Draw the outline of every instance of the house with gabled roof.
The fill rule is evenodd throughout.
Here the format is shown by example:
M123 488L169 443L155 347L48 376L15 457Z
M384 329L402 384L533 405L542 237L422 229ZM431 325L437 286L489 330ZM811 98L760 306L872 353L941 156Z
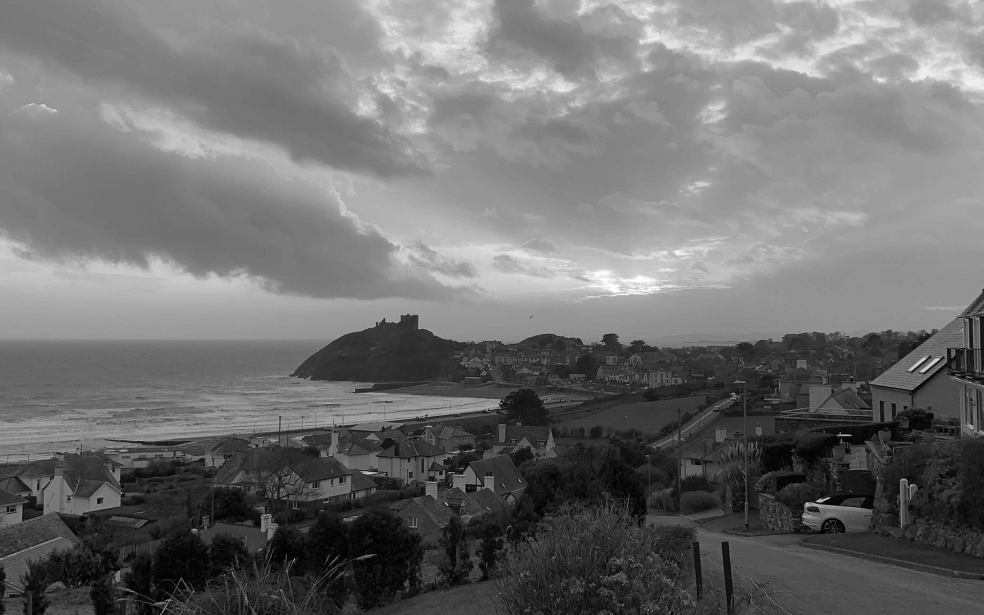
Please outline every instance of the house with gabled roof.
M319 449L322 457L333 457L350 470L375 471L378 467L377 454L383 450L380 442L374 439L367 439L352 432L342 433L339 429L327 434L303 437L302 441Z
M947 352L948 375L952 382L957 385L958 413L962 437L984 437L984 332L984 291L958 317L962 324L962 339L956 343L952 343Z
M18 596L23 594L22 575L27 571L29 562L43 559L53 551L60 549L69 549L80 542L57 513L38 517L16 524L0 528L0 565L4 569L6 578L4 584L8 595Z
M86 452L80 455L65 455L63 463L54 468L55 476L43 489L44 514L61 513L80 515L121 506L122 490L119 480L121 464L106 455L94 452Z
M913 408L931 411L938 416L960 417L960 386L950 378L946 368L947 364L948 349L959 346L964 342L964 320L958 317L938 331L923 343L870 382L873 406L871 414L875 422L891 421L900 412Z
M454 487L463 483L465 493L482 489L489 489L506 502L512 504L522 495L526 488L526 482L509 456L502 455L474 461L460 474L452 477Z
M389 477L398 479L403 485L426 482L431 478L433 464L441 465L446 453L441 449L423 440L408 440L395 443L377 455L378 469Z
M9 476L16 476L30 488L32 496L36 498L38 502L43 502L43 489L54 479L55 473L55 468L64 464L62 460L56 457L36 461L16 466L8 466L7 470L12 470Z
M308 456L295 448L253 448L234 456L218 471L212 481L213 485L245 489L252 492L274 489L284 498L296 502L310 502L322 500L327 504L352 499L352 471L333 458Z
M376 492L378 487L375 481L370 477L358 470L353 470L351 480L351 495L352 499L360 499L369 496Z
M436 426L426 428L423 436L424 440L449 453L461 450L461 445L467 445L474 449L476 442L476 437L458 426L445 426L440 424Z
M2 489L0 489L0 528L23 522L23 507L27 500Z
M527 426L499 424L496 430L496 436L492 450L495 454L504 454L503 449L509 449L512 453L519 448L529 448L537 458L544 456L555 446L553 434L549 426Z
M6 477L0 477L0 489L19 497L26 498L33 496L33 491L29 485L19 476L8 476Z
M394 503L389 507L393 512L407 523L410 528L423 536L425 540L438 540L443 530L453 516L458 516L465 525L478 518L500 512L506 508L505 502L490 489L479 489L470 493L456 487L441 489L436 481L428 481L425 486L425 495L420 497Z
M204 448L204 462L207 467L219 468L237 453L245 452L251 448L249 440L235 437L222 437L203 442Z

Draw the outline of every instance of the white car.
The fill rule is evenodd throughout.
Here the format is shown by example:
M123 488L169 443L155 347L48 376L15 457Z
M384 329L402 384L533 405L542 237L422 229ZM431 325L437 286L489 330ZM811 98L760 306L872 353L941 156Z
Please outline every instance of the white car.
M837 494L820 498L815 502L807 502L804 507L804 512L801 519L804 525L817 532L826 533L865 532L869 530L871 521L873 505L873 496L853 494Z

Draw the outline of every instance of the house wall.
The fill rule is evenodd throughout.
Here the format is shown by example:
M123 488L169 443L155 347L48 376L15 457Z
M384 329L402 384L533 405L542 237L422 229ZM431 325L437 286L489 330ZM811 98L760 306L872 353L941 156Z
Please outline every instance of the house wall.
M0 527L3 527L13 525L22 522L23 518L23 504L14 504L16 505L4 506L0 506Z
M442 532L442 528L430 518L416 502L411 502L396 514L403 520L411 530L421 535L423 540L429 542L435 542L440 539ZM411 527L411 519L416 517L416 527Z
M108 484L104 484L89 498L73 498L73 502L78 510L85 509L78 513L96 511L119 507L121 504L121 493ZM98 503L99 498L102 498L102 504Z
M872 415L874 421L881 422L880 402L884 402L884 421L892 421L891 404L895 403L897 408L896 412L901 412L907 407L915 407L926 409L932 405L932 412L937 416L961 417L961 386L950 379L945 370L941 370L912 394L909 391L877 386L872 386Z
M41 477L22 477L22 479L28 486L31 490L31 494L35 497L38 502L44 502L44 490L48 484L52 481L53 477L51 476L43 476Z
M433 457L414 457L409 459L389 457L382 457L378 458L379 471L386 472L388 477L400 479L403 484L409 484L415 482L426 482L429 468L432 463L437 462L441 462L441 457L435 456ZM413 473L412 477L408 478L408 471ZM423 469L421 469L421 463L423 463Z
M312 501L324 499L351 499L351 476L346 476L320 481L318 483L319 487L314 487L314 483L307 483L303 494L296 498L305 501Z
M337 460L348 469L357 470L368 471L374 468L372 462L376 456L368 454L360 455L349 455L338 453L333 456Z
M893 420L894 416L892 412L892 403L896 404L896 414L902 411L913 404L913 400L909 391L877 386L872 386L872 413L873 421L878 422L889 421ZM881 418L882 407L884 410L884 419Z
M960 382L961 433L963 437L984 437L984 386Z

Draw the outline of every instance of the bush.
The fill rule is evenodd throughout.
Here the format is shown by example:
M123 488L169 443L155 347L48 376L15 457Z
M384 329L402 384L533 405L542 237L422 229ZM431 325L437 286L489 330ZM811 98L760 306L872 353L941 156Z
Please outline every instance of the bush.
M880 513L898 516L900 511L898 505L898 487L901 479L905 478L910 482L923 487L923 474L930 460L929 452L920 447L913 447L904 454L897 454L891 464L885 464L881 466L876 479L883 487L875 506Z
M665 489L659 493L662 501L663 509L667 512L678 512L677 501L677 494L676 489L671 488L669 489Z
M802 513L805 503L812 501L824 495L822 488L813 483L794 483L786 486L776 494L776 501L786 506L795 512Z
M713 491L705 476L689 476L682 479L680 487L681 493L685 494L689 492L708 491Z
M517 545L504 561L495 584L503 612L509 615L536 612L563 613L571 615L606 613L677 612L694 604L682 587L688 571L694 531L690 528L670 529L638 526L631 516L628 506L611 502L593 509L578 505L566 508L561 515L546 517L533 538Z
M792 467L793 446L792 442L776 442L763 444L760 460L760 467L763 473L767 473L777 471L781 471Z
M717 497L714 493L703 491L694 491L692 492L684 492L681 496L681 512L685 514L696 513L719 508L719 502Z

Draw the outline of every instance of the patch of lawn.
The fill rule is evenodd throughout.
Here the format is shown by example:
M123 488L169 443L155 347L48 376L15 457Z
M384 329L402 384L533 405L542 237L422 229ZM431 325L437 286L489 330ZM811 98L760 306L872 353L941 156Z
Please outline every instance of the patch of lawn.
M489 581L431 592L394 604L372 612L377 615L443 615L451 613L467 613L471 615L496 615L496 594L494 584Z
M694 411L706 401L706 397L702 395L682 398L660 400L652 402L644 401L620 404L593 414L577 418L564 423L567 427L583 427L587 430L594 426L599 425L619 430L635 429L648 433L658 433L663 426L677 419L677 408L685 413Z

